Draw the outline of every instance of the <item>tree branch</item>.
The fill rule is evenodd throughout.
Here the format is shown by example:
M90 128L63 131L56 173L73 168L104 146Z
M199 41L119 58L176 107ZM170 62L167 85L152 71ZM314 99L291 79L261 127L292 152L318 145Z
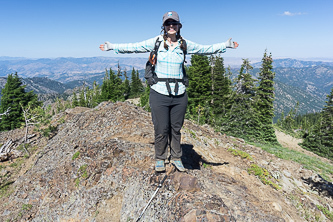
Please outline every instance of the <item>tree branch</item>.
M11 109L11 107L9 107L4 113L0 114L0 116L4 115L8 115ZM0 119L2 119L1 116Z

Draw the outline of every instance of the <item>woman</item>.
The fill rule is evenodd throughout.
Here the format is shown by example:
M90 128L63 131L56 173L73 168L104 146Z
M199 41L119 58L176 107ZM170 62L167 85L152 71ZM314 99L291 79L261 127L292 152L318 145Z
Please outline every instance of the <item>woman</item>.
M155 134L155 157L156 161L155 170L159 172L165 171L165 161L168 157L168 139L170 144L170 153L171 161L179 171L186 171L181 160L182 154L181 143L181 135L180 131L183 125L188 99L185 85L181 81L176 83L172 82L159 81L151 86L149 102L150 104ZM158 78L165 79L183 79L183 70L184 54L185 50L189 54L201 54L208 55L216 53L222 53L226 51L226 48L238 48L238 42L232 42L230 38L227 42L210 45L200 45L188 40L184 41L180 34L180 29L183 28L178 15L175 11L171 11L164 14L162 30L164 34L142 42L125 44L113 44L106 42L100 45L100 49L103 51L113 50L117 53L140 53L151 52L154 48L157 39L162 41L158 49L156 65L155 66L155 72ZM169 91L167 86L169 84Z

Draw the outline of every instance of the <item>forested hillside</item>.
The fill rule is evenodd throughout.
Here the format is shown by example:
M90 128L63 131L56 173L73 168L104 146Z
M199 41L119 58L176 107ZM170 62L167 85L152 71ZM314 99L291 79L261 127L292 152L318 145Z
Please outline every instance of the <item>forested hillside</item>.
M106 69L111 68L116 71L119 65L123 71L127 68L128 78L131 78L131 68L138 70L140 79L143 80L144 72L142 69L146 60L145 58L107 58L103 57L87 58L32 59L3 57L0 61L0 76L0 90L6 82L5 78L8 74L18 72L18 75L23 78L23 83L27 86L26 91L34 90L42 99L55 98L57 95L64 98L71 94L73 89L85 85L91 87L95 81L98 85L102 85ZM274 87L275 91L274 112L275 116L273 121L277 120L282 112L287 113L299 102L298 114L317 112L323 107L326 95L329 93L333 83L333 62L309 61L304 61L292 59L278 59L273 61L273 70L276 74ZM249 71L255 79L259 72L260 63L253 64L254 69ZM232 75L230 77L232 81L238 76L239 68L231 68ZM62 95L66 90L70 90L65 97ZM124 81L124 76L119 77ZM58 80L62 80L61 84ZM191 60L188 60L189 65ZM229 65L225 64L226 68Z

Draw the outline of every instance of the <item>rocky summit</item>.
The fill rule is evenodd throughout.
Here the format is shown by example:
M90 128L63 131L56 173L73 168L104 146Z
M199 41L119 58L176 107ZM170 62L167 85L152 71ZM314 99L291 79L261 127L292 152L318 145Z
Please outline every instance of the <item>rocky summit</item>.
M328 221L327 217L318 209L318 205L332 209L332 184L322 179L315 173L291 161L280 159L240 139L227 136L216 132L208 126L200 126L185 120L182 136L183 162L187 172L182 173L175 170L169 163L166 170L170 173L161 187L158 185L166 173L154 173L154 133L150 114L141 108L127 102L105 102L93 109L79 107L59 113L52 118L52 124L58 128L49 138L43 137L38 133L29 139L30 156L12 158L1 163L1 200L0 221L135 221L141 216L140 221L181 221L185 222L200 221L214 222L219 221L308 221ZM16 150L20 150L19 142L25 134L23 129L8 132L1 132L0 143L4 144L9 140L13 141ZM255 173L255 169L262 169L266 179ZM148 207L143 211L158 187L158 191Z

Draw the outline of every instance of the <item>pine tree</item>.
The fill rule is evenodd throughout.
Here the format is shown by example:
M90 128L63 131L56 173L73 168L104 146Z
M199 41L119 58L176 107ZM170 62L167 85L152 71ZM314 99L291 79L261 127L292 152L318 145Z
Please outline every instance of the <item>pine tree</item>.
M99 86L95 80L93 84L93 89L90 91L92 91L92 95L90 103L90 106L88 106L92 108L95 107L99 104L99 99L101 94L101 90L100 90Z
M214 118L217 118L224 114L225 114L226 110L230 108L229 103L229 98L231 94L231 81L229 77L226 73L224 66L224 61L222 57L218 56L214 57L212 55L211 59L215 65L212 68L212 103Z
M9 74L7 78L7 82L1 92L2 96L1 98L0 113L4 113L10 107L10 113L2 117L0 124L0 131L8 130L12 130L21 127L22 123L24 123L23 111L21 105L26 106L30 102L35 105L39 105L43 103L38 101L37 95L35 95L32 91L28 92L25 92L25 87L22 82L20 77L18 77L17 73L13 74Z
M212 88L211 71L211 67L209 63L209 60L207 56L197 55L193 55L191 59L191 65L187 71L189 78L189 86L187 90L189 98L188 106L189 114L190 118L197 119L199 115L197 111L199 106L207 110L201 111L205 114L200 118L200 123L207 123L210 117L211 112Z
M281 120L279 120L279 125L283 130L287 131L287 132L292 134L294 129L296 129L297 125L295 122L296 115L299 107L299 102L297 102L295 107L290 110L286 116L284 116L284 112L281 113Z
M125 100L125 96L129 95L129 90L130 86L128 80L126 81L127 77L126 70L125 71L126 76L125 79L125 83L123 83L122 78L121 80L122 74L119 64L118 65L118 69L117 74L114 73L110 67L109 73L108 75L107 70L102 84L99 102L106 101L110 101L114 102L119 101L123 101Z
M88 87L86 87L85 92L85 107L93 108L91 107L93 107L92 103L93 97L93 89L91 89Z
M112 69L110 67L109 72L106 70L102 85L101 89L101 93L99 101L101 102L103 101L107 101L111 100L112 101L116 101L115 89L116 76Z
M140 106L144 108L144 110L151 112L149 111L151 111L149 103L150 89L150 87L147 83L147 88L146 86L145 90L143 94L141 94L140 99Z
M107 70L106 69L105 74L101 88L101 94L99 100L99 102L106 101L108 101L110 98L109 94L110 88L109 90L110 83L109 85L110 79L109 74ZM112 72L111 68L110 71L111 72Z
M139 77L139 72L134 70L134 68L133 68L131 76L130 91L131 98L135 98L139 96L144 90L144 88L142 82Z
M333 159L333 103L333 87L331 93L327 95L327 99L326 104L320 114L320 117L312 132L306 137L304 141L301 145L302 147L311 151L317 154L328 158Z
M143 83L141 79L140 80L139 72L140 71L136 70L136 79L138 87L138 93L141 94L144 92L145 88L143 85Z
M111 99L113 102L120 101L124 100L124 95L123 93L124 91L122 83L122 78L121 80L122 74L121 69L119 63L118 64L118 69L117 74L114 79L112 90L112 97Z
M79 105L76 93L74 92L73 91L73 95L72 106L73 108L78 106Z
M256 81L258 81L254 79L250 73L250 72L253 68L250 64L249 60L247 59L243 59L243 63L241 66L241 68L239 74L237 78L236 91L237 93L243 95L247 98L254 97L256 93L257 90L256 85Z
M80 92L79 102L79 106L84 107L88 106L87 105L86 103L86 99L85 86L83 86L81 91Z
M131 75L130 90L130 92L131 98L137 97L135 96L137 95L139 90L138 87L136 77L137 77L136 74L134 67L133 67Z
M122 93L125 100L128 99L128 98L130 94L130 82L129 82L126 69L124 71L124 75L125 79L122 83L122 91L123 91Z
M262 59L262 66L259 73L259 84L257 92L258 98L258 110L260 114L260 120L262 124L262 137L263 141L270 143L277 143L274 127L273 129L274 106L273 108L274 94L274 81L275 73L272 71L273 67L272 63L273 63L272 55L268 55L266 50Z
M253 69L248 60L243 58L243 63L236 81L235 90L231 96L232 105L226 114L220 121L219 119L220 130L230 135L237 136L251 141L260 142L261 134L261 125L258 112L256 108L256 91L257 89L255 84L256 80L250 75L249 71Z

